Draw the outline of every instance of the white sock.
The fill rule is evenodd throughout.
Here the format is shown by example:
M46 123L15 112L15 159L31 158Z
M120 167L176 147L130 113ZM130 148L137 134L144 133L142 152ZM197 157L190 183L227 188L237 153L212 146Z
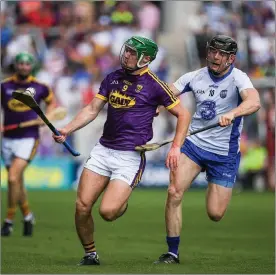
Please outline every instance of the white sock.
M168 252L168 254L170 254L177 258L178 258L178 255L175 254L171 252Z
M33 219L33 215L34 214L30 213L28 215L24 217L24 221L31 221Z
M84 254L86 255L85 256L93 255L97 255L97 252L89 252Z

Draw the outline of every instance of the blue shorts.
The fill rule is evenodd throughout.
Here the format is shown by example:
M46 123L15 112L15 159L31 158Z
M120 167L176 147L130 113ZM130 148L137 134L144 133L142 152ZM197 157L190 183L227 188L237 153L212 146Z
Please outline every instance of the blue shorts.
M232 156L227 156L215 154L202 149L195 145L190 141L186 139L181 149L182 154L183 153L193 161L197 164L202 167L203 171L206 170L206 178L208 182L220 185L225 187L232 188L236 180L236 174L237 176L240 160L240 153Z

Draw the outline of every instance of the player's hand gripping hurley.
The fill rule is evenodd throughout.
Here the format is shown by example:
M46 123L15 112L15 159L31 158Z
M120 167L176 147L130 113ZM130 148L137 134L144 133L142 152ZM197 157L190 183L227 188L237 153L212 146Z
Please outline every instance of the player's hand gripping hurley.
M45 123L55 135L61 135L48 119L43 112L33 97L29 94L16 91L14 91L12 95L13 97L14 98L23 103L29 107L36 112ZM64 140L63 144L73 156L78 156L81 154L80 153L76 151L65 141Z
M135 148L136 151L152 151L157 149L163 146L172 142L173 142L173 139L169 139L171 140L166 140L162 142L160 142L148 144L137 146ZM194 135L196 134L207 130L210 129L220 126L220 123L218 122L216 123L215 123L197 130L191 132L186 135L189 136Z

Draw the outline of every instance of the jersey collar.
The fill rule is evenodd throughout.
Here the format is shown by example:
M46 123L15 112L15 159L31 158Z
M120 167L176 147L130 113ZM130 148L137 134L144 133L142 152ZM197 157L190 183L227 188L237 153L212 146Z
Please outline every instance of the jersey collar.
M139 75L141 76L149 71L149 68L148 67L146 68L145 69L141 71Z
M30 75L31 76L26 77L28 78L22 83L29 83L33 81L34 79L34 77ZM19 80L17 75L16 74L12 76L12 80L16 82L23 82Z
M229 75L230 75L234 67L233 63L230 67L229 71L225 74L223 76L219 77L214 76L209 70L207 66L207 69L210 77L214 82L218 82L224 79Z

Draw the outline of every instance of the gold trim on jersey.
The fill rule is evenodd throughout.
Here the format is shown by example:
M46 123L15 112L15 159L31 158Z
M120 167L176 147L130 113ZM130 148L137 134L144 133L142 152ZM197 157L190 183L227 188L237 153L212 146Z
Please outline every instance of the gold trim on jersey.
M35 78L31 75L28 76L26 80L22 81L19 79L18 80L18 76L16 74L12 76L11 79L12 80L16 82L20 82L29 83L35 80Z
M46 87L49 93L47 97L43 100L47 103L50 103L53 99L54 95L53 91L50 87L50 86L37 80L38 79L34 78L33 79L32 81L36 83Z
M96 94L96 96L94 96L105 101L109 100L104 96L100 94Z
M10 81L13 80L13 76L9 77L3 80L1 83L5 83Z
M130 186L133 189L138 185L141 180L145 167L146 161L145 152L143 152L140 154L141 158L140 165L138 170Z
M28 161L31 161L34 157L37 151L38 145L39 145L39 141L37 138L36 140L32 150L29 158Z
M150 71L148 72L151 77L159 84L170 97L172 101L172 102L176 102L178 100L173 93L169 88L163 81L159 80L157 76Z
M168 110L170 110L171 109L180 103L180 102L179 98L178 100L165 108Z
M43 100L47 103L49 103L53 100L54 94L51 88L48 88L49 93L48 96Z
M141 76L146 73L149 72L149 68L147 67L145 70L141 71L139 75Z

